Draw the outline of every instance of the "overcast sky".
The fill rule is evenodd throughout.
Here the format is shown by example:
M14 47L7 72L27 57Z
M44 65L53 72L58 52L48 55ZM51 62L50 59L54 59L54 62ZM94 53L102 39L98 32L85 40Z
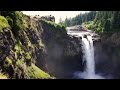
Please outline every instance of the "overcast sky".
M66 17L71 18L69 17L74 17L79 14L81 13L90 12L88 11L22 11L24 14L29 15L38 15L42 16L51 15L55 16L55 22L58 23L60 18L63 20L65 20Z

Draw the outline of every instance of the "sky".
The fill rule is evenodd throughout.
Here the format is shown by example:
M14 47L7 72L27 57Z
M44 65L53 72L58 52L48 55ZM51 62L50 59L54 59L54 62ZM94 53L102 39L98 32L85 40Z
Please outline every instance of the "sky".
M71 18L76 16L77 15L81 13L90 12L88 11L22 11L24 14L29 15L37 15L44 16L51 15L55 16L55 22L58 23L61 17L62 20L65 20L66 16L68 18L72 17Z

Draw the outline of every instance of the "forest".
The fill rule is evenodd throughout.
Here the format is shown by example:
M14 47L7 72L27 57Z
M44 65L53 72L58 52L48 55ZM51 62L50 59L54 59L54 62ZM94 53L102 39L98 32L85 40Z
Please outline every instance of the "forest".
M61 21L58 23L64 24L66 27L71 26L78 25L82 25L88 29L89 29L93 30L99 33L106 32L115 32L113 31L117 32L116 31L118 32L120 28L120 11L90 11L90 12L82 14L80 14L75 17L71 18L67 18L63 21Z

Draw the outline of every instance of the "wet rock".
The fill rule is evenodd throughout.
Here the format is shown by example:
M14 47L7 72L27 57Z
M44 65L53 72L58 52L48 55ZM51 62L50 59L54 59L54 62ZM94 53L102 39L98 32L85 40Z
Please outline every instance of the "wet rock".
M87 35L82 36L85 38L87 38Z

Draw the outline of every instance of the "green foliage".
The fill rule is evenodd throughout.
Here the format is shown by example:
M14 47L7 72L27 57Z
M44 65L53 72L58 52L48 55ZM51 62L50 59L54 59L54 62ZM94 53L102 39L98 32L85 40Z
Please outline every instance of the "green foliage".
M28 60L30 60L31 59L30 52L28 52L25 54L25 58Z
M67 32L64 25L62 24L56 24L55 22L47 21L42 20L43 24L47 25L45 26L51 29L50 30L54 31L55 32L59 32L59 34L61 34L65 33L63 34L67 33Z
M19 68L22 64L22 61L18 59L16 63L16 64Z
M19 43L16 43L14 48L16 51L20 51L21 48Z
M10 27L8 23L8 22L4 16L0 16L0 31L4 28Z
M103 32L104 33L105 32L109 33L114 32L119 32L120 30L120 11L98 11L95 18L93 22L94 22L93 25L92 29L93 28L96 32L102 33Z
M2 11L1 15L5 16L8 21L9 25L11 26L13 34L17 37L18 35L18 31L21 30L27 30L25 29L29 27L28 26L24 16L22 12L18 11Z
M8 76L4 74L0 73L0 79L8 79Z
M58 29L65 28L65 26L61 24L57 24L54 22L49 21L45 21L48 25L53 26L53 27Z
M87 27L85 28L90 29L96 31L98 33L103 33L108 32L106 33L119 32L120 30L120 11L96 11L96 12L94 11L92 12L86 13L84 14L80 14L73 18L69 18L71 19L66 18L64 22L65 26L70 26L75 25L79 24L78 25L82 24L82 26Z
M72 26L71 23L72 22L70 17L69 20L67 17L64 22L64 24L67 28L67 26ZM74 19L73 20L74 22Z
M15 57L17 60L20 55L21 53L21 56L24 52L22 48L21 47L21 43L19 39L15 44L14 49L14 51L13 51L15 55Z
M29 77L33 79L52 79L52 77L50 77L50 75L46 73L33 64L32 63L31 65L32 61L31 51L27 51L30 50L32 50L28 48L32 45L30 41L28 35L27 37L26 31L22 31L27 29L25 28L28 28L28 23L31 24L33 24L31 27L36 27L34 26L33 26L34 24L33 22L31 23L27 22L26 19L22 13L18 11L6 11L1 13L3 14L2 15L4 16L0 16L0 27L7 27L7 24L10 25L11 29L12 29L12 33L16 36L15 38L17 42L14 44L14 48L10 48L13 50L10 51L10 55L14 55L9 57L7 56L3 62L3 72L7 72L8 74L12 74L16 75L11 78L16 77L17 77L17 73L18 75L18 76L26 74L28 74ZM48 24L49 24L51 28L57 28L52 31L58 32L62 32L60 31L65 32L61 30L65 30L65 27L64 26L59 24L60 25L54 24L56 23L46 22L48 26ZM23 40L23 38L21 39L20 36L25 36L25 41L24 39L25 44L21 41L20 43L20 40ZM40 39L38 42L41 45L39 46L44 46L44 45ZM4 42L0 42L1 43L2 43ZM15 54L15 59L14 57ZM26 64L28 63L29 65ZM1 74L0 77L1 79ZM5 17L7 18L4 18ZM28 72L25 72L26 71Z
M8 57L7 56L4 62L4 67L7 68L11 65L12 65L12 60Z
M45 46L42 41L41 39L39 40L37 40L37 41L41 47L45 47Z
M59 24L63 24L64 26L64 20L63 22L61 18L60 17L58 25Z
M112 20L111 24L112 22L112 26L115 30L116 29L120 28L120 11L114 11L114 13L112 17L112 18L111 22Z
M67 28L69 26L80 25L84 22L86 22L94 20L94 19L96 15L96 11L92 11L87 13L81 14L80 14L72 18L68 18L66 17L65 21L61 22L64 23L64 24Z
M27 67L27 72L28 76L32 79L52 79L52 77L48 74L43 71L33 64L30 64L32 65Z
M108 31L112 28L110 28L111 24L110 20L106 20L106 21L103 26L104 28L104 29L103 32L104 30Z
M93 21L88 21L90 22L86 22L82 23L82 26L86 28L87 29L88 29L92 30L93 28Z
M17 30L24 30L28 27L27 26L22 13L18 11L15 11L14 14L14 19L13 17L14 23L14 29Z
M14 19L10 18L10 16L7 16L6 18L10 26L13 26L13 20Z

